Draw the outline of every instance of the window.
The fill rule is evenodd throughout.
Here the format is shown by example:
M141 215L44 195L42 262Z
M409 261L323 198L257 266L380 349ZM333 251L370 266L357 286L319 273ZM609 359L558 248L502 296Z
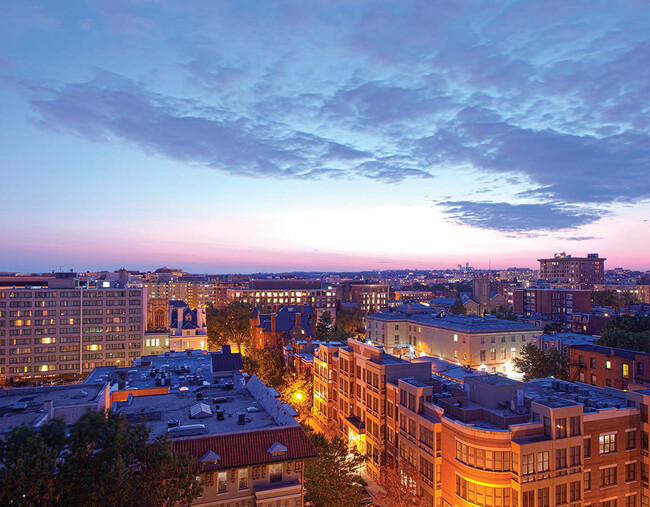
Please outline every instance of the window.
M227 472L219 472L218 474L217 489L217 493L226 493L227 491L227 484L228 486L227 477Z
M550 469L549 460L549 451L537 452L537 473L547 471Z
M629 378L629 365L625 363L622 366L622 374L623 378Z
M617 466L611 466L611 467L600 469L600 483L601 487L616 485L617 481Z
M570 483L570 501L572 502L577 501L581 499L581 486L579 481L575 481Z
M591 437L589 437L584 439L584 457L586 458L590 458L591 456Z
M634 463L630 463L626 464L626 472L625 470L626 482L636 481L636 462L632 462Z
M534 474L535 471L534 466L534 454L528 454L522 456L522 475L527 475Z
M550 418L546 417L544 417L544 432L545 436L550 437L552 437L551 428L551 422Z
M607 434L603 434L599 436L599 450L600 454L606 454L616 452L616 433L611 433Z
M571 436L581 435L581 424L580 416L572 416L574 417L570 417L570 428Z
M550 501L549 488L547 487L545 488L540 488L538 491L538 501L537 503L538 507L550 507Z
M278 464L273 464L269 466L269 482L272 483L282 482L282 464L280 463Z
M628 431L626 435L626 449L630 450L631 449L635 449L636 447L636 431Z
M591 490L591 471L585 471L584 474L583 478L583 482L584 490L587 491Z
M625 507L636 507L637 505L636 498L637 500L636 494L632 494L634 495L627 496L625 499Z
M567 431L566 418L559 418L557 419L556 420L556 438L566 438L567 436Z
M606 369L610 370L611 368L611 361L607 360L606 363Z
M556 485L555 492L555 505L567 504L567 484L562 484L560 485Z
M535 491L526 491L528 492L523 492L522 497L522 507L535 507L535 499L534 497Z
M556 452L556 464L555 468L558 469L562 469L567 467L567 450L568 449L565 448L561 449L557 449Z
M580 447L578 446L574 446L570 448L570 464L571 466L575 466L580 465L581 460L580 457Z
M591 378L590 379L591 385L596 385L597 381L596 376L595 374L591 374Z
M249 488L248 487L248 469L239 469L238 472L238 489L240 490Z
M590 358L590 366L592 369L596 369L596 358L592 358L594 357Z

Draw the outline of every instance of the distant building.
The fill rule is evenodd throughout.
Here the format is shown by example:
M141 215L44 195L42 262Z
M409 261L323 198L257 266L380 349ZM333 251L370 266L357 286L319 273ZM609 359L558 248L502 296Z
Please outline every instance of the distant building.
M586 345L591 344L598 339L598 337L589 335L570 332L562 332L558 333L542 335L536 338L533 342L540 350L556 349L565 352L568 356L570 347L578 345Z
M261 313L256 307L250 316L251 336L251 346L258 349L273 348L281 348L290 343L292 339L301 340L312 340L314 336L314 330L315 320L312 308L308 305L285 305L276 312L268 313Z
M592 308L590 290L585 290L561 288L528 288L524 289L514 289L513 293L514 313L524 317L539 316L547 320L564 324L569 324L572 320L573 313L590 313Z
M185 303L181 301L172 301L170 304L170 319L169 346L170 350L180 351L190 349L203 350L207 349L208 343L206 315L205 308L200 304L194 311Z
M330 285L323 285L318 281L309 280L305 281L299 280L257 280L252 282L252 286L262 288L236 289L227 289L227 299L228 303L239 301L250 304L260 309L261 313L276 312L285 305L301 305L305 304L311 306L314 313L318 315L327 309L335 320L336 294L334 287Z
M343 286L343 296L342 300L347 302L356 303L359 307L361 318L381 311L387 307L387 303L389 299L389 286L382 284L349 283Z
M48 287L32 288L0 289L0 383L47 377L82 375L91 371L97 366L127 364L142 354L145 327L146 293L141 289L116 287L115 282L102 282L99 287L89 287L81 282L74 273L59 273L56 278L48 280Z
M385 346L388 350L401 349L405 346L411 347L416 355L436 356L469 367L491 372L512 373L512 359L517 358L523 346L542 334L541 329L525 323L499 319L492 316L483 317L445 314L417 314L407 315L396 313L380 313L367 317L366 338L376 344Z
M170 306L169 299L163 298L149 298L147 302L147 331L157 331L168 330L170 325L170 319L169 321L170 311L169 313Z
M537 259L540 263L540 278L546 281L567 284L572 287L579 288L592 289L595 284L603 284L605 271L604 266L605 258L601 258L595 253L586 255L588 257L573 257L564 253L555 254L554 258L542 259Z

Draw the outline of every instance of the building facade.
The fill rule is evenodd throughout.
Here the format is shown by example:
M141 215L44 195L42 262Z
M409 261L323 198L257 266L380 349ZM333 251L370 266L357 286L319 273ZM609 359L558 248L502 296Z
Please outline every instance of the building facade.
M571 324L573 313L590 313L592 308L591 297L591 290L587 290L560 288L522 288L513 290L513 310L515 314L528 318L532 316L537 316L549 321L565 324Z
M411 348L413 355L426 355L439 357L466 366L489 372L512 373L512 359L518 357L523 346L542 334L541 329L521 322L498 319L491 316L482 317L458 315L426 314L405 314L384 312L367 317L366 338L376 344L384 346L390 351L400 352L405 348Z
M626 389L644 387L650 387L650 354L641 352L602 346L591 343L574 345L569 347L570 379L601 387L612 387L620 389Z
M0 382L4 383L33 378L82 375L91 371L98 366L129 364L142 353L145 328L146 294L143 289L110 287L92 288L79 287L79 280L72 274L64 274L50 281L47 288L0 289Z
M403 484L409 484L423 506L434 507L471 506L532 507L571 506L648 506L648 409L650 390L624 391L550 379L539 379L524 383L496 375L468 375L460 382L416 370L418 363L407 363L399 368L397 378L389 378L374 391L374 376L358 372L354 360L373 357L380 352L367 351L363 344L350 348L322 348L314 362L314 401L319 424L336 428L350 443L367 454L368 471L380 479L394 475ZM369 401L357 415L353 404L349 413L344 413L351 396L357 401L369 396ZM350 387L350 370L356 375ZM373 398L378 394L377 410Z
M538 259L540 263L540 279L550 282L566 284L572 287L579 288L592 289L595 284L603 284L605 272L604 266L605 258L601 258L595 253L586 255L588 257L573 257L564 253L555 254L554 258Z

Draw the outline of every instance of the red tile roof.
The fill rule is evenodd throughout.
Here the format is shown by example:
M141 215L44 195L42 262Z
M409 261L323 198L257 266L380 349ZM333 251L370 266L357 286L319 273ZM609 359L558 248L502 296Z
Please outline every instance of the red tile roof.
M207 451L212 450L221 456L221 461L217 464L206 468L216 470L252 466L278 461L300 460L317 457L318 453L305 432L300 425L267 429L261 429L225 434L203 436L174 440L173 445L177 452L188 454L197 459L204 455ZM287 447L286 455L274 457L267 451L276 441Z

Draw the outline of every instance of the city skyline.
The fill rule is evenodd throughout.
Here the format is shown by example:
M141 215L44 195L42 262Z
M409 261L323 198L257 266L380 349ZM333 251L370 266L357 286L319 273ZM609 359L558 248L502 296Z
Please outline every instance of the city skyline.
M193 272L332 271L452 268L467 261L476 268L537 267L537 259L565 251L579 257L595 251L607 258L607 268L647 269L650 244L649 122L647 104L650 11L641 3L502 3L336 2L190 3L118 1L110 4L76 1L60 4L8 1L0 7L0 106L2 110L2 198L8 218L0 222L0 271L48 271L63 266L80 270L179 266Z

